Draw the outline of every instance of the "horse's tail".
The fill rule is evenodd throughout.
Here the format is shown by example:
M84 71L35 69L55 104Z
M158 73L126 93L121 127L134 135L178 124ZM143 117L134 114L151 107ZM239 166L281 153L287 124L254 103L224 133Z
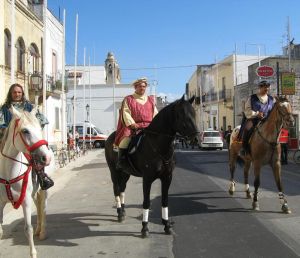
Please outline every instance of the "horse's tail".
M117 153L115 153L113 149L113 145L115 138L115 132L113 132L107 139L105 142L105 157L108 165L110 166L114 166L116 161Z

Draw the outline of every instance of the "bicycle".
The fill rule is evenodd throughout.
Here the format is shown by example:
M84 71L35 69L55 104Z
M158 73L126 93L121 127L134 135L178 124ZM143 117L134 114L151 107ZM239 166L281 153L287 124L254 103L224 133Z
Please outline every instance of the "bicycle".
M67 165L68 155L67 156L67 151L63 146L62 149L61 148L58 152L58 161L60 168L61 168Z
M296 164L300 164L300 149L299 149L295 151L293 156L293 160Z

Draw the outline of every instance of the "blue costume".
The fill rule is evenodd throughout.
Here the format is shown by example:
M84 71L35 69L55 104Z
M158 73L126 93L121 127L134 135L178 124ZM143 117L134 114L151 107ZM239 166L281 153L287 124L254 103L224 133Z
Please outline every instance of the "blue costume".
M7 128L12 118L12 115L7 104L4 104L0 109L0 128ZM23 103L12 103L13 106L18 110L22 110L26 111L31 112L33 108L33 106L30 102L26 101ZM38 111L37 110L36 116L40 122L42 128L47 124L49 123L45 116Z

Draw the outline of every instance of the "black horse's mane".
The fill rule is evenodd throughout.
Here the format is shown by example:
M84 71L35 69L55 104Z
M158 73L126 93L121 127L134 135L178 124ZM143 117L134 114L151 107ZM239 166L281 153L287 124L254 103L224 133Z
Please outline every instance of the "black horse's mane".
M159 111L157 115L155 116L150 124L147 129L156 129L157 127L161 127L161 126L163 122L165 125L165 123L170 126L174 121L174 112L176 105L182 100L178 99L180 100L175 100L175 101L169 104ZM166 128L162 128L164 129L166 129Z

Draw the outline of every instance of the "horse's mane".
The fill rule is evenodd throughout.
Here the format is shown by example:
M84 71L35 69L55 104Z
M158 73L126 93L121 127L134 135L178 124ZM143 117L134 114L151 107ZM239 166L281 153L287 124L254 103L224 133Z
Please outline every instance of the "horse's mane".
M18 111L21 113L21 117L20 118L21 124L23 124L25 120L24 121L24 117L27 118L29 124L33 124L35 126L40 126L39 122L35 115L27 111ZM0 150L2 150L5 144L8 137L8 133L9 131L8 129L11 124L10 122L10 125L5 129L4 134L1 141L0 146Z
M179 100L177 100L169 104L159 111L158 113L153 119L149 126L150 129L153 125L156 125L159 121L163 120L164 122L166 118L168 120L170 119L170 115L168 114L172 114L175 106L181 101Z

